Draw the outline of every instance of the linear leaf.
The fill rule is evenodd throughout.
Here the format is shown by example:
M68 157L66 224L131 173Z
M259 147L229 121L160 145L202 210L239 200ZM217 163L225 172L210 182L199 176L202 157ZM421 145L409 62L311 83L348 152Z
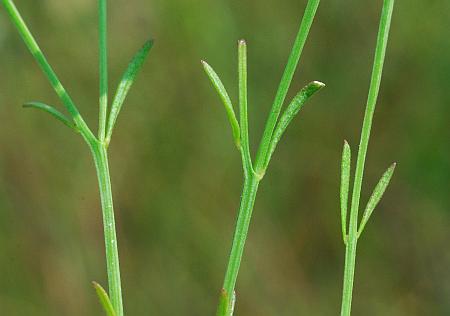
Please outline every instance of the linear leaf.
M351 150L349 144L345 140L342 154L341 169L341 179L340 192L341 214L342 232L343 240L346 245L347 242L347 221L348 207L349 185L350 178L351 160Z
M230 98L221 80L217 74L210 65L205 62L206 61L201 61L201 62L206 73L218 94L221 99L226 111L228 119L232 129L233 138L236 145L240 150L240 129L238 121Z
M375 188L369 200L363 215L358 231L358 239L363 231L370 217L377 205L381 199L393 175L397 163L393 163L382 176Z
M96 282L92 282L98 296L99 300L105 311L107 316L116 316L116 314L113 307L108 295L101 285Z
M139 71L142 67L145 60L149 52L153 45L153 40L148 40L143 46L135 55L129 64L125 72L122 77L117 89L115 96L113 100L109 117L108 122L107 133L105 141L108 145L110 141L113 129L122 106L125 99Z
M266 168L277 145L290 123L293 119L298 113L309 98L324 87L325 85L324 83L317 81L313 81L307 85L295 96L282 115L277 125L271 140L268 154L264 165L264 169Z
M79 131L78 130L74 123L70 120L63 114L59 111L54 108L54 107L41 102L28 102L24 104L23 105L24 108L33 108L38 109L44 111L48 113L61 122L67 126L75 130L75 131Z

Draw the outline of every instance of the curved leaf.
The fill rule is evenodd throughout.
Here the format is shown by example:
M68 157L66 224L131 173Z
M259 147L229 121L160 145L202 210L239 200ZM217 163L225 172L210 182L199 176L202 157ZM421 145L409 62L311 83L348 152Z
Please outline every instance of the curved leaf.
M44 111L48 113L61 122L67 126L75 130L75 131L79 131L78 130L74 123L70 120L63 114L59 111L57 110L53 107L44 103L38 102L29 102L24 104L23 105L24 108L33 108L38 109Z
M116 314L113 307L108 295L101 285L96 282L92 282L98 296L99 300L105 311L107 316L116 316Z
M204 69L211 82L218 94L221 99L226 111L228 119L232 129L233 138L236 145L240 150L240 129L239 124L234 111L233 105L229 96L221 80L217 74L210 65L205 62L206 61L201 61Z

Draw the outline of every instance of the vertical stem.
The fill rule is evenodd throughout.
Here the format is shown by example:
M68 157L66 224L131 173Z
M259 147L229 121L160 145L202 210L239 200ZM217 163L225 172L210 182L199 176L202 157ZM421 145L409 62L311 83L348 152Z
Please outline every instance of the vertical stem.
M290 55L280 83L264 130L262 138L256 158L255 167L255 172L259 174L264 174L265 170L262 170L265 168L264 164L268 153L271 140L281 109L287 94L293 77L295 72L304 46L314 19L320 0L309 0L297 35Z
M103 216L104 232L106 256L107 269L109 292L111 302L118 316L123 316L123 306L121 288L120 268L116 233L111 185L109 171L107 151L105 145L101 143L96 143L98 144L91 147L97 172Z
M240 129L241 145L242 159L245 175L246 177L250 175L253 171L249 145L248 117L247 102L248 104L247 79L247 49L245 40L240 40L238 44L238 71L239 79L238 77L239 87L239 100L240 122Z
M107 112L108 100L108 69L107 40L107 0L98 0L99 22L99 86L100 90L99 105L99 129L98 133L100 142L104 142L106 127Z
M344 273L343 295L342 299L341 316L349 316L351 312L351 306L356 257L358 226L358 213L364 170L365 161L369 142L372 123L375 108L380 87L381 80L389 32L394 4L394 0L384 0L381 16L378 35L373 68L368 98L362 129L354 182L351 207L349 227L349 236L346 251Z
M237 221L227 268L223 285L223 288L230 299L233 295L236 282L243 253L251 218L253 208L258 188L259 182L258 178L252 174L250 176L245 178L240 206ZM219 316L223 316L228 314L217 315Z

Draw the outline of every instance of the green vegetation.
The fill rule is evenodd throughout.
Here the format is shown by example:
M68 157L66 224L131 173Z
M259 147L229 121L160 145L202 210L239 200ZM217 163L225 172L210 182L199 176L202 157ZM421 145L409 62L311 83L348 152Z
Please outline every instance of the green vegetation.
M99 127L98 138L93 134L78 110L75 104L53 70L21 16L12 0L2 0L3 5L28 48L55 90L70 115L70 119L53 107L40 102L29 102L23 106L43 110L81 134L91 151L97 172L103 215L107 270L109 287L109 297L99 284L95 283L95 287L101 301L108 315L123 316L123 307L119 260L113 205L113 200L109 170L107 149L116 120L126 96L152 45L151 41L147 42L131 61L120 82L108 117L108 99L107 22L107 0L99 0L99 44L100 56L99 60L100 78L100 102Z
M351 152L349 144L345 142L342 156L341 179L341 214L343 239L346 247L343 291L341 312L341 316L349 316L351 313L351 307L356 258L357 242L366 225L366 224L385 191L390 181L395 169L395 163L385 172L376 186L371 196L363 214L361 221L358 228L358 213L365 163L373 117L379 91L389 32L394 4L394 0L384 0L376 48L368 99L363 124L357 160L351 204L348 234L347 233L347 212L349 188L351 161Z
M265 127L256 158L253 164L250 151L247 106L247 48L245 40L240 40L238 44L239 104L239 111L240 119L238 123L231 100L219 77L206 62L202 62L206 72L224 104L233 133L234 141L241 154L243 167L244 179L243 189L231 251L216 316L229 316L233 314L236 297L235 292L235 287L249 227L254 204L259 184L264 176L273 153L281 137L292 120L298 113L304 104L311 96L324 87L323 83L315 81L310 83L299 92L287 107L279 120L278 119L295 71L317 10L320 0L309 0L295 41L283 75L270 113Z

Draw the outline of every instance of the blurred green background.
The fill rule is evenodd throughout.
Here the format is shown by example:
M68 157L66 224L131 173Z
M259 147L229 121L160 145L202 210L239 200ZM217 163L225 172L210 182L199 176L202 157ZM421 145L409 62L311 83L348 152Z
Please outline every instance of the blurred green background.
M240 156L234 148L225 113L198 61L205 59L217 70L236 101L237 74L236 41L244 37L249 44L250 136L255 150L307 0L215 0L110 0L110 70L112 91L131 56L149 36L156 39L155 46L122 111L110 149L112 177L116 207L126 315L213 315L227 260L242 182ZM322 0L290 94L312 80L322 80L328 86L309 103L289 129L277 151L259 192L237 288L238 298L236 315L337 315L340 308L344 248L341 240L339 206L339 167L343 140L347 138L356 154L366 97L382 1ZM394 179L359 243L354 300L354 315L450 315L450 88L449 0L409 0L396 3L384 74L369 150L362 198L364 204L381 174L394 161L399 162ZM83 140L43 113L22 109L20 104L34 99L62 106L1 8L0 22L0 314L12 316L103 315L90 283L93 279L106 285L103 240L98 192L93 163ZM92 128L96 130L98 85L96 0L15 1L46 54Z

